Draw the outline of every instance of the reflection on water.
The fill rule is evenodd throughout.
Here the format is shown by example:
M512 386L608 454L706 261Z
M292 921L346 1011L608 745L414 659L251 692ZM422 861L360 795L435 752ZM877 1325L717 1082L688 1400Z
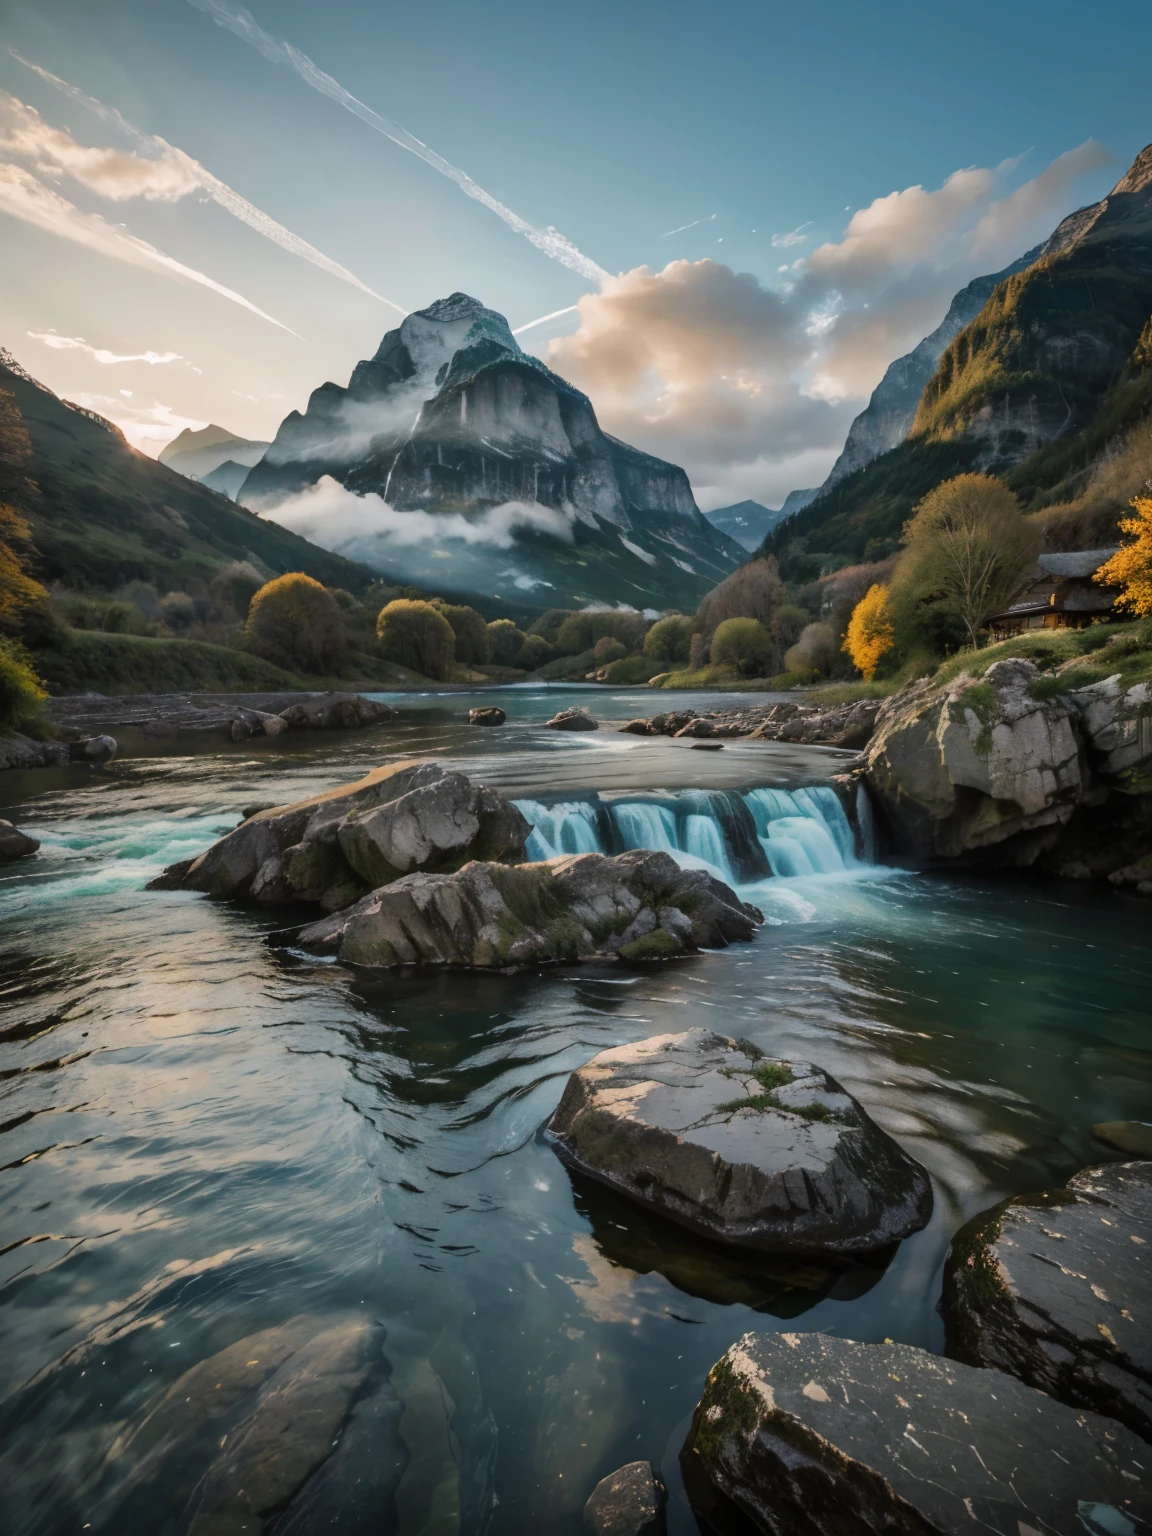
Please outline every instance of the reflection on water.
M45 856L0 878L0 1210L0 1372L6 1529L19 1533L186 1531L190 1497L204 1518L231 1517L243 1458L268 1443L276 1410L306 1383L316 1441L345 1419L336 1452L267 1533L325 1530L339 1506L346 1531L577 1532L582 1502L598 1476L637 1456L666 1464L711 1363L746 1328L795 1327L938 1346L937 1275L950 1231L1005 1193L1046 1185L1101 1154L1086 1129L1097 1120L1151 1116L1146 910L1120 897L1073 886L937 879L858 868L845 848L840 873L760 877L755 899L776 917L753 943L642 972L604 964L513 976L375 975L293 957L266 941L277 919L141 887L160 865L204 846L254 800L284 800L354 775L381 750L357 736L269 755L234 751L128 762L112 775L68 775L18 817L45 838ZM537 1134L572 1069L606 1046L700 1023L827 1066L932 1171L937 1199L932 1224L875 1265L834 1273L725 1254L570 1176ZM465 740L487 777L522 775L522 793L582 803L654 786L729 790L741 781L711 779L728 752L682 757L690 783L628 782L616 759L650 765L683 746L623 737L638 747L533 746L525 725L526 758L516 765L501 731ZM751 743L759 769L742 784L792 791L806 775L789 751ZM234 1387L189 1422L163 1406L209 1375ZM275 1492L319 1454L305 1442L266 1472ZM774 843L773 822L749 810L757 837ZM674 1496L672 1530L694 1528ZM574 761L602 769L575 781ZM562 762L559 785L540 765Z

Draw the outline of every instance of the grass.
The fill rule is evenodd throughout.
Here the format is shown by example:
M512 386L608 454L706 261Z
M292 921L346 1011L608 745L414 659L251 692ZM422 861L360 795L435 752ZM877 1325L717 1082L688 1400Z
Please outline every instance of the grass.
M353 679L297 675L243 651L199 641L111 634L95 631L69 630L56 644L35 653L35 666L52 694L95 691L107 694L125 694L206 691L235 692L366 688L370 691L427 682L417 674L374 658L352 658L353 668L361 663L374 674Z
M1046 672L1064 668L1078 671L1081 679L1067 683L1069 687L1084 686L1088 682L1120 672L1124 680L1137 681L1146 676L1152 663L1152 641L1145 622L1092 625L1083 630L1043 630L1016 636L978 650L964 649L943 661L932 676L936 687L943 687L964 672L982 674L995 662L1017 658L1031 661Z

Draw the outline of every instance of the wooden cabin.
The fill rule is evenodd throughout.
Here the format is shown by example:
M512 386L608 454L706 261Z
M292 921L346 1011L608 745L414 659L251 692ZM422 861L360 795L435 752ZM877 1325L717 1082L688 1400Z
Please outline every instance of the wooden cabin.
M989 627L998 639L1034 630L1084 627L1112 616L1119 588L1098 585L1093 579L1094 574L1116 551L1117 546L1092 550L1049 553L1040 556L1024 587L1010 606L989 620Z

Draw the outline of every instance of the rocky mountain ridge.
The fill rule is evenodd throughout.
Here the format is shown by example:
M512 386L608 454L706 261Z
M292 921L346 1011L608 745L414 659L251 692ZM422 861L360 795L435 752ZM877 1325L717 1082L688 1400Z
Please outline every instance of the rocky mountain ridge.
M267 441L247 439L213 423L201 429L186 428L159 453L157 461L187 477L204 481L228 461L248 469L256 464L270 445Z
M472 531L450 522L417 540L402 521L372 534L367 508L360 528L355 507L345 504L338 545L411 580L426 580L430 571L455 586L480 583L552 588L556 600L625 602L661 608L694 601L742 560L744 551L701 516L684 471L603 433L589 399L520 348L504 317L459 292L410 316L385 336L374 356L356 365L346 388L327 382L312 393L305 411L286 416L271 447L246 478L239 497L245 505L272 517L289 500L329 479L362 499L375 495L394 513L454 514L472 521ZM495 508L527 508L511 538L491 540L477 534L476 521ZM468 558L453 561L454 538Z

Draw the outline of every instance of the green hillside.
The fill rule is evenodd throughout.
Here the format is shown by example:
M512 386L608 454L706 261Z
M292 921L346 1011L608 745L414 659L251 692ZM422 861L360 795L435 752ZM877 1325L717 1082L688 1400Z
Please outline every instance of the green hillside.
M66 404L26 374L7 353L0 352L0 498L14 505L29 520L38 557L36 575L45 582L59 581L69 587L115 589L133 578L151 582L161 589L199 589L224 565L247 559L268 575L302 570L328 585L358 591L379 578L360 565L322 549L133 450L116 428L96 415Z

